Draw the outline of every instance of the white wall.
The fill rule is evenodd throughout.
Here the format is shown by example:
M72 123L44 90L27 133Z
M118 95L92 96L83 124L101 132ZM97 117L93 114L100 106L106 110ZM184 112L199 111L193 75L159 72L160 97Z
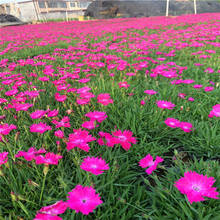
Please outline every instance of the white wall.
M19 9L20 7L21 15L21 20L25 22L29 22L35 20L37 20L37 18L33 2L21 2L23 3L18 3Z

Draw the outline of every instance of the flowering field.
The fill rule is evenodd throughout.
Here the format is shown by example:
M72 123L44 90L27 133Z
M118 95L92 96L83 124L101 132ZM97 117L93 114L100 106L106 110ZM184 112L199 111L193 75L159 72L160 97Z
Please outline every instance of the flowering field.
M0 163L0 220L14 219L57 220L83 219L102 220L112 219L119 220L138 219L161 220L165 219L178 220L220 220L220 204L219 200L220 176L219 162L220 154L220 82L219 78L220 30L220 14L203 14L174 17L131 18L80 22L52 23L1 28L0 33Z

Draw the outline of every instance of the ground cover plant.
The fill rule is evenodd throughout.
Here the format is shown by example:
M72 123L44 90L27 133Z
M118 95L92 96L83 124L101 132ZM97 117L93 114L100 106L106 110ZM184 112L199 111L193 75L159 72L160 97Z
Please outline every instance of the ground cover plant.
M184 219L217 220L220 216L220 204L219 200L220 174L219 164L220 152L220 93L219 80L220 14L203 14L174 17L131 18L80 22L76 21L1 28L0 36L0 88L1 92L0 103L0 219L106 219Z

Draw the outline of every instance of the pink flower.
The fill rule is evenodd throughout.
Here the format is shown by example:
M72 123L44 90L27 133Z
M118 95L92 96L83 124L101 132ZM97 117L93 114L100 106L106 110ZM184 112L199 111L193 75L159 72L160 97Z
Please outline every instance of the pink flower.
M8 96L12 96L16 94L17 92L18 94L18 90L16 89L15 89L5 92L5 95Z
M82 93L80 94L80 98L86 99L89 100L92 98L96 97L95 96L94 94L90 92L85 92L87 93Z
M90 103L90 99L78 99L77 97L76 103L80 105L85 105Z
M195 66L202 66L204 64L198 63L194 63Z
M45 131L50 130L51 130L51 127L44 123L41 122L37 124L32 124L30 127L30 132L37 132L43 134Z
M167 109L173 109L175 106L176 105L172 103L167 101L160 100L156 102L158 107L160 108Z
M100 123L107 118L107 116L105 112L101 112L95 111L94 112L90 112L84 115L88 117L89 117L91 121L98 121Z
M56 154L49 152L45 154L45 157L41 155L35 157L36 164L43 164L50 165L48 164L57 165L58 163L58 161L63 157L60 155Z
M0 99L0 104L7 102L8 102L7 99L1 98Z
M126 130L122 132L121 130L117 130L117 131L111 133L116 137L117 144L121 144L122 148L126 150L126 151L130 149L131 145L131 143L136 144L136 138L131 136L134 134L130 131Z
M187 197L190 203L203 201L205 200L204 197L207 197L215 199L220 199L216 196L220 193L216 192L216 188L212 187L213 183L214 185L215 179L212 177L208 177L201 174L199 174L194 171L189 171L184 173L184 177L182 177L177 181L176 181L174 185L182 194L186 194Z
M135 76L137 74L135 73L131 73L133 72L129 73L126 73L127 76Z
M41 118L45 115L47 111L43 110L36 110L36 111L30 114L30 116L32 119L36 119Z
M91 88L90 88L86 86L78 89L77 90L77 94L80 94L85 93L91 90Z
M215 85L215 82L211 81L209 81L210 84ZM220 73L220 70L217 71Z
M11 130L16 129L18 128L14 125L13 124L9 125L6 123L4 124L0 124L0 136L1 134L4 135L8 135L9 134Z
M80 83L86 83L90 81L90 79L88 78L84 78L77 81Z
M43 213L37 213L37 214L33 220L62 220L62 218L58 216L54 215L47 214Z
M0 166L3 164L7 163L8 159L7 154L8 156L8 152L3 152L1 153L0 154Z
M214 69L213 69L209 67L207 68L206 69L204 72L209 73L214 73L215 72Z
M143 105L145 105L145 101L143 100L141 100L140 104Z
M198 89L202 88L203 86L204 85L197 84L193 86L193 88Z
M60 122L56 121L58 120L53 120L50 122L56 125L56 128L65 127L70 128L68 127L72 127L71 126L69 122L70 120L68 116L66 116L62 118Z
M191 84L195 82L194 80L190 79L186 79L182 81L182 83L187 84Z
M212 118L213 116L218 117L220 117L220 104L217 104L213 106L212 109L209 114L208 117Z
M192 131L192 124L188 122L180 122L179 126L184 132L188 132Z
M118 143L118 139L117 138L112 136L111 134L104 132L100 131L99 134L101 138L99 138L97 142L98 142L98 144L102 146L105 145L109 147L114 147L114 145Z
M48 117L54 117L58 115L59 111L55 109L53 110L49 110L49 112L47 114Z
M51 215L55 215L62 214L66 211L67 207L67 204L61 200L59 202L58 200L55 204L48 206L42 207L38 212L38 213L42 213Z
M26 103L22 104L20 103L17 103L13 104L13 106L14 107L16 111L27 111L31 106L32 108L33 104Z
M54 135L59 138L63 138L64 136L64 132L62 130L58 130L54 132Z
M156 157L155 161L153 161L153 157L149 154L146 157L142 158L139 162L139 166L141 166L143 168L149 167L145 172L148 174L150 174L156 169L158 164L164 161L163 160L161 157L157 156Z
M100 198L99 194L96 194L95 190L91 187L86 186L84 187L80 185L77 185L70 193L69 191L69 196L67 196L68 200L67 201L67 206L71 209L75 210L77 214L79 211L85 215L87 215L90 213L99 205L103 203L103 202Z
M157 91L151 90L146 90L143 92L149 95L153 95L157 93Z
M59 93L55 93L55 99L59 102L64 102L66 100L67 96L65 95L60 95Z
M98 127L98 124L96 127L96 125L95 121L86 121L81 125L84 129L85 128L89 130L91 130L97 127Z
M97 102L103 104L104 105L108 105L112 103L113 103L113 101L108 93L103 93L105 94L99 94L97 97Z
M212 86L208 87L210 86L204 88L205 93L206 92L209 92L214 90L214 87L210 87Z
M120 82L118 83L119 87L120 88L125 87L123 88L127 88L131 86L125 81L126 82Z
M44 148L37 150L33 147L31 147L27 152L23 151L19 151L15 156L16 158L19 157L24 157L25 160L30 161L36 158L34 157L38 154L46 153L46 150Z
M194 98L193 97L189 97L188 100L189 101L193 102L194 100Z
M32 98L34 98L38 96L39 96L39 91L25 91L24 94Z
M103 174L104 170L108 170L109 168L108 164L106 164L105 160L104 160L100 158L90 157L85 157L81 165L80 164L80 168L86 171L90 172L95 175Z
M176 128L180 126L180 121L174 118L168 118L164 121L166 125L172 128Z
M75 132L69 135L69 139L67 143L67 150L70 150L74 148L74 147L78 147L83 150L87 152L88 152L90 148L88 144L88 142L91 142L97 139L95 138L90 135L89 136L89 132L84 130L78 129L73 131Z
M51 80L47 77L39 77L38 80L40 81L44 81L42 82L47 81Z
M179 97L183 99L185 99L186 94L184 93L179 93L178 96Z

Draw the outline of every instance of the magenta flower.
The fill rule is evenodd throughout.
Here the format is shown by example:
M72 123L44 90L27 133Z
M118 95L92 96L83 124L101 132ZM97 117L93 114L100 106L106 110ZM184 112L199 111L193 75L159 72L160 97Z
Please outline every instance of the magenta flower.
M67 196L68 200L67 201L67 206L71 209L75 210L77 214L79 211L85 215L87 215L90 213L99 205L103 203L103 202L100 198L99 194L96 194L95 190L91 187L86 186L84 187L80 185L77 185L70 193L69 191L69 196Z
M143 92L149 95L153 95L157 93L157 91L151 90L146 90Z
M113 101L108 93L103 93L105 94L99 94L97 97L97 102L103 104L104 105L108 105L112 103L113 103Z
M145 101L143 100L141 100L140 104L143 105L145 105Z
M78 99L77 97L76 103L80 105L85 105L90 103L90 99Z
M87 86L77 89L77 94L80 94L85 93L91 90L92 89Z
M49 152L45 154L45 157L41 155L35 157L36 164L44 164L48 165L50 164L54 165L58 165L58 161L63 158L62 157L62 156L57 154L51 153L53 152Z
M60 95L59 93L55 93L55 99L59 102L64 102L67 98L67 96L65 95Z
M50 122L56 125L56 128L65 127L70 128L68 127L72 127L71 126L69 122L70 120L68 116L66 116L62 118L60 122L56 121L58 120L53 120Z
M193 102L194 100L194 98L193 97L189 97L188 100L189 101Z
M54 215L47 214L43 213L37 213L37 214L33 220L62 220L62 218L58 216Z
M53 110L49 110L49 112L47 114L48 117L54 117L58 115L59 111L55 109Z
M7 163L8 159L7 154L8 156L8 152L3 152L1 153L0 154L0 166L3 164Z
M32 124L30 127L30 132L37 132L43 134L45 131L50 130L51 130L51 127L44 123L41 122L37 124Z
M0 124L0 135L8 135L9 134L11 130L16 129L18 128L14 125L13 124L9 125L6 123L4 124Z
M62 130L58 130L54 132L54 135L59 138L63 138L64 136L64 132Z
M155 170L156 170L158 164L162 162L163 162L163 158L162 158L158 156L157 155L155 161L153 161L153 158L149 153L146 157L142 158L139 162L139 166L141 166L143 168L150 167L144 171L148 174L150 174Z
M86 121L81 125L84 129L85 128L89 130L91 130L99 126L95 124L97 123L94 121Z
M15 156L16 158L19 157L24 157L25 160L30 161L36 158L34 157L38 154L46 153L46 150L44 148L37 150L33 147L31 147L27 152L23 151L19 151Z
M84 78L77 81L80 83L86 83L90 81L90 79L88 78Z
M109 147L114 147L114 145L118 143L118 142L117 138L112 136L111 134L104 132L100 131L99 134L101 138L100 138L97 140L98 144L102 146L105 145Z
M95 175L103 174L104 170L108 170L109 168L108 164L106 164L105 160L104 160L101 158L89 157L85 157L81 165L80 164L80 168L86 171L90 172Z
M90 112L84 115L88 117L89 117L91 121L96 121L100 123L107 118L107 116L105 112L101 112L95 111L94 112Z
M192 131L192 127L193 127L191 123L187 122L180 122L179 126L184 132L188 132Z
M182 81L182 83L187 84L191 84L195 82L194 80L190 79L186 79Z
M70 150L74 148L74 147L78 147L83 150L87 152L88 152L90 148L88 144L88 142L91 142L97 139L95 138L90 135L89 136L89 132L84 130L78 129L73 131L75 132L69 135L69 139L67 143L67 150Z
M212 177L208 177L201 174L199 174L194 171L188 171L184 173L184 177L182 177L177 181L176 181L174 185L182 194L186 194L187 197L190 203L203 201L205 200L204 197L207 197L215 199L219 199L220 198L216 196L220 193L216 192L216 188L212 187L213 183L214 185L215 179Z
M34 98L38 96L39 96L39 91L26 91L23 93L31 98Z
M36 119L44 117L44 115L45 115L47 111L43 110L36 110L36 111L30 114L30 116L32 119Z
M176 105L172 103L167 101L160 100L156 102L158 107L164 109L173 109L175 106Z
M210 87L212 86L208 87L210 86L204 88L205 93L206 92L209 92L214 90L214 87Z
M38 213L42 213L52 215L57 215L62 214L66 211L67 207L67 204L61 200L59 202L58 200L55 204L48 206L42 207L38 212Z
M166 125L172 128L176 128L180 126L180 121L174 118L168 118L164 121Z
M15 89L5 92L5 95L8 96L12 96L16 94L17 92L18 94L18 90L16 89Z
M202 88L203 86L204 85L196 84L193 86L193 88L198 89Z
M80 98L86 99L90 100L90 99L95 97L95 95L94 94L90 92L85 92L87 93L82 93L80 94Z
M220 117L220 104L217 104L213 106L212 109L209 114L208 117L212 118L213 116L218 117Z
M47 77L39 77L38 80L41 81L46 82L44 81L48 81L51 80Z
M20 103L17 103L13 104L13 106L14 107L16 111L27 111L31 106L32 108L33 104L25 103L24 104Z
M214 69L211 68L211 67L207 67L209 68L205 68L207 69L203 72L210 73L214 73L215 72Z
M183 99L185 99L186 94L184 93L179 93L178 96L179 97Z
M7 102L8 102L8 100L3 98L0 98L0 104Z
M119 87L120 88L125 87L123 88L127 88L131 86L125 81L126 82L120 82L118 83Z
M136 144L136 138L131 136L134 134L130 131L126 130L122 132L121 130L117 130L117 131L111 133L115 136L117 143L117 144L121 144L122 148L126 150L126 151L130 149L131 145L131 143Z

